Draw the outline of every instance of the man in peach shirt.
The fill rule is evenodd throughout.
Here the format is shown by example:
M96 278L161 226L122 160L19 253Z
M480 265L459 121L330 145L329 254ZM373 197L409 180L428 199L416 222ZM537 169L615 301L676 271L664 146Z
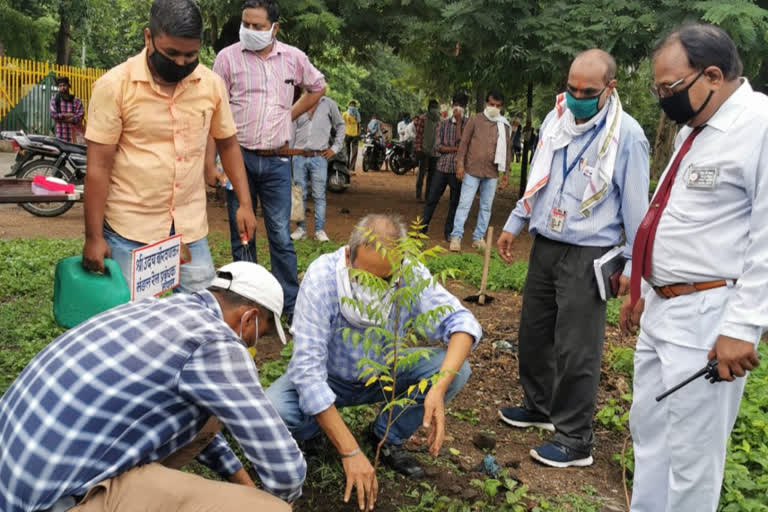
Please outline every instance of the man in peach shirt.
M193 0L155 0L150 11L149 29L145 29L145 50L110 71L95 83L89 109L89 121L86 137L88 144L85 208L86 239L83 251L83 266L92 271L104 270L104 257L111 257L119 263L126 281L131 282L131 250L178 233L191 254L191 261L181 267L180 291L189 292L206 288L214 278L214 269L207 241L206 194L203 169L206 143L209 135L214 138L224 167L240 203L236 218L241 235L253 236L256 225L242 157L224 83L216 74L198 63L203 21L199 8Z

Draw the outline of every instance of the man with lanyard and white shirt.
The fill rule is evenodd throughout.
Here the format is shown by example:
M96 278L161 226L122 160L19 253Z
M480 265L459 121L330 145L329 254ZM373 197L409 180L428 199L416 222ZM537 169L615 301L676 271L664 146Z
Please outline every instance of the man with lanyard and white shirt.
M324 230L325 222L328 161L344 149L345 125L336 102L325 95L317 104L294 121L294 139L291 146L302 153L293 157L293 179L302 189L304 203L306 199L308 186L310 186L314 205L314 231L316 240L322 242L330 241ZM291 235L292 240L300 240L306 238L306 224L303 220L298 223L297 229ZM329 143L333 134L332 147Z
M723 30L711 25L686 25L666 37L653 53L654 89L669 119L684 124L675 142L676 149L637 234L633 255L631 296L622 307L620 321L626 331L640 330L635 353L634 390L629 422L634 443L635 469L631 512L714 512L718 506L728 439L737 416L747 372L760 364L756 349L768 321L768 280L768 97L754 91L742 74L743 67L735 45ZM719 377L726 381L712 384L701 378L659 402L653 398L701 369L716 357Z
M269 244L272 271L285 291L285 315L289 321L292 316L298 289L297 256L290 235L291 187L290 143L293 121L316 104L325 93L326 87L325 79L301 50L277 40L280 12L278 4L275 0L244 0L239 42L222 50L216 58L213 70L223 78L230 96L230 101L245 164L254 208L261 202ZM294 87L299 87L307 92L294 104ZM255 243L250 243L250 260L256 261ZM232 253L241 253L236 248Z
M593 262L622 242L627 261L620 283L619 296L629 292L632 246L635 233L648 207L649 165L649 144L639 124L623 110L616 87L616 63L609 53L593 48L578 55L571 65L565 94L558 95L555 108L544 121L526 192L510 215L498 242L499 254L508 263L512 263L512 245L527 221L534 239L524 291L519 336L519 370L524 399L522 406L501 408L500 417L505 423L517 427L537 427L556 432L552 441L531 450L530 455L540 463L559 468L591 465L594 440L592 425L600 374L607 305L600 297Z
M420 462L401 446L422 426L430 430L429 452L436 457L444 440L445 406L465 385L471 373L468 361L469 353L481 339L482 330L474 315L440 284L429 285L413 298L412 307L396 312L391 302L386 326L380 326L363 311L385 304L386 300L357 281L351 273L352 269L360 269L383 279L391 278L393 271L392 262L380 253L377 247L387 247L408 235L406 229L398 217L389 215L369 215L360 220L351 235L349 245L315 260L308 268L302 281L291 331L294 337L293 354L286 373L268 388L267 394L297 441L306 441L325 433L339 452L346 477L345 501L349 500L352 488L356 487L360 510L373 510L379 486L372 465L338 412L338 408L386 401L381 386L365 386L368 376L361 378L361 361L366 355L379 364L386 364L386 351L368 350L345 339L344 330L351 329L351 335L365 336L368 329L374 327L393 328L395 315L399 316L402 326L419 315L447 305L449 310L436 315L434 326L425 333L429 340L442 340L446 347L429 349L431 356L398 371L397 390L405 390L422 379L442 374L433 385L408 395L416 402L404 410L395 406L391 428L387 429L387 412L379 414L369 430L370 439L375 445L387 434L382 450L382 463L410 478L424 477L424 471ZM426 267L420 266L414 270L419 279L432 279ZM364 304L362 309L349 304L349 300ZM380 349L386 342L373 342Z

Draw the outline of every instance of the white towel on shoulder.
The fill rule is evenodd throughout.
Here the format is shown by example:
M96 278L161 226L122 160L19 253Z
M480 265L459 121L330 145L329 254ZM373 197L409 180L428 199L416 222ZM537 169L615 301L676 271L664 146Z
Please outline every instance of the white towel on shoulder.
M509 122L504 116L500 115L492 118L484 112L485 117L490 121L497 123L497 133L498 131L496 150L494 160L494 164L496 164L498 171L502 173L507 171L507 148L506 127L511 125Z
M537 192L546 185L550 177L554 152L569 145L574 138L590 130L605 119L605 123L598 137L598 160L596 164L597 172L593 173L585 190L579 210L584 217L589 216L591 209L605 194L612 180L618 152L622 115L623 110L618 93L615 88L606 105L591 119L584 124L577 125L573 114L567 107L564 93L558 95L555 106L556 117L542 126L536 154L523 198L523 203L527 213L531 213Z

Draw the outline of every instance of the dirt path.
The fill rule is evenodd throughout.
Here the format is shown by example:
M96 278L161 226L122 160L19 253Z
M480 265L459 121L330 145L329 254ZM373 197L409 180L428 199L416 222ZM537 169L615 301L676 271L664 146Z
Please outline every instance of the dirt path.
M347 239L358 219L368 213L393 212L401 214L406 221L412 221L422 214L424 203L415 199L415 173L399 176L387 171L373 171L366 173L358 170L352 179L352 186L342 194L327 193L326 231L333 240L340 241ZM0 239L47 237L79 238L84 235L82 204L77 204L65 214L54 218L37 218L16 205L0 204ZM510 211L514 206L517 191L511 188L500 190L496 197L491 224L499 234ZM211 194L208 206L208 218L211 231L228 232L227 212L222 200ZM447 213L447 190L434 215L430 228L430 234L435 242L442 242L443 223ZM477 199L465 226L464 247L468 250L477 215ZM523 235L518 245L519 257L526 260L529 245L527 235ZM0 172L4 171L12 161L8 153L0 153ZM308 200L308 231L313 232L312 202ZM258 236L264 236L263 221L260 217Z

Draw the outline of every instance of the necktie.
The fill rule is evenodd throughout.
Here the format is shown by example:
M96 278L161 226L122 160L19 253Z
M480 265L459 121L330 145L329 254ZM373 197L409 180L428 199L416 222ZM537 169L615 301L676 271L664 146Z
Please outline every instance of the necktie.
M681 161L690 149L695 138L702 131L703 125L693 129L680 148L671 165L661 185L654 196L651 204L637 232L633 247L632 257L631 290L631 302L634 307L640 297L641 287L641 278L649 278L651 271L651 261L655 236L658 225L671 194L672 189Z

